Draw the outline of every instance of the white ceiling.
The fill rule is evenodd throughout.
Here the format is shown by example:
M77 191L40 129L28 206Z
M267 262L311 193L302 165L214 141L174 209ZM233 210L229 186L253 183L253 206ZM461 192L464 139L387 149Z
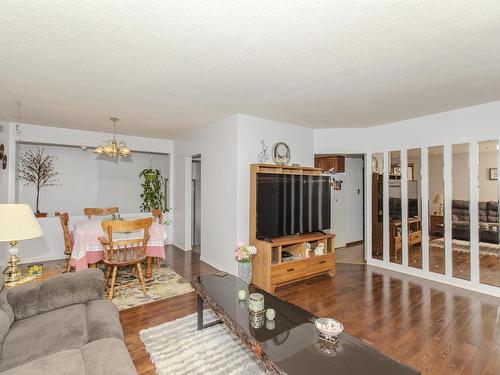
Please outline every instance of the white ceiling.
M500 99L500 1L346 1L192 1L180 0L158 2L76 1L56 2L2 1L0 5L0 119L16 120L16 100L22 99L21 122L93 130L111 130L110 115L120 116L119 133L168 138L176 138L230 114L238 112L311 127L365 127Z

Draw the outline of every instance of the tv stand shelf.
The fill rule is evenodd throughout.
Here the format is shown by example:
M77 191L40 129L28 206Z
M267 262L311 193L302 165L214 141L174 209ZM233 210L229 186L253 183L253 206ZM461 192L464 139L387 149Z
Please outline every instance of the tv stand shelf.
M271 293L274 293L276 286L293 282L323 273L327 273L334 277L335 273L334 247L335 234L310 233L291 236L273 238L271 242L260 240L254 240L250 242L257 247L257 254L252 258L253 270L252 283L261 288ZM314 250L321 242L324 246L324 255L315 255ZM293 255L289 261L282 256L284 251L288 252ZM306 245L308 242L311 246L311 250L308 253Z
M289 174L298 175L310 175L317 176L321 175L321 168L284 166L267 164L252 164L250 168L250 218L249 222L250 244L257 246L257 253L252 260L253 273L252 278L252 283L267 292L274 293L276 286L298 281L324 273L335 276L334 244L335 234L317 232L311 233L306 233L260 240L256 239L256 209L257 173ZM320 242L325 246L324 255L314 255L314 250ZM290 261L282 256L285 251L292 254ZM311 244L311 251L306 255L306 243Z

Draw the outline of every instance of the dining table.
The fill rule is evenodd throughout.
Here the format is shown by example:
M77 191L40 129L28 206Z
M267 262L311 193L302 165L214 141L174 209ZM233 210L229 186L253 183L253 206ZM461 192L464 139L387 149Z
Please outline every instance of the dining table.
M71 256L70 263L78 271L89 268L95 268L97 263L103 259L103 247L98 237L107 236L101 226L103 219L90 219L74 223L72 232L73 240L73 248ZM153 222L148 231L150 236L145 250L146 260L146 269L145 274L146 278L152 278L152 258L158 258L165 259L165 253L164 244L167 237L165 227L157 222ZM129 239L137 238L137 233L130 233Z

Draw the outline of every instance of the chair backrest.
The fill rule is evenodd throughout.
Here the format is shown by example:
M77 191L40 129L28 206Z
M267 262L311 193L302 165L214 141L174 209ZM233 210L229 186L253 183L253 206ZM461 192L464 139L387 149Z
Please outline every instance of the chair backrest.
M151 211L151 212L154 219L157 219L157 222L160 224L164 223L163 222L163 214L161 210L156 208Z
M84 208L84 213L89 219L93 216L104 216L109 215L116 214L120 211L118 207L110 207L108 208Z
M104 250L103 254L105 263L110 263L118 265L142 260L145 256L145 251L147 243L149 239L149 228L152 224L153 218L146 218L134 220L106 220L101 223L103 230L107 235L107 239L102 241ZM126 236L121 236L118 234L126 234L134 232L140 233L138 237L132 235L133 238L126 238Z
M65 254L71 254L73 247L73 239L70 232L69 227L69 215L68 213L64 213L56 212L54 215L59 216L63 232Z

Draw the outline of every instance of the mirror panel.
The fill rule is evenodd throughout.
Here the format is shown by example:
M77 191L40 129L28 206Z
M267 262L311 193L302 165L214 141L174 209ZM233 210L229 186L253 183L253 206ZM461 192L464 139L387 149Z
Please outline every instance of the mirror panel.
M421 148L411 149L407 151L407 174L408 222L407 232L408 234L408 265L411 267L422 269L422 213L421 182Z
M499 225L499 186L498 173L499 145L497 140L487 141L479 142L478 146L479 156L479 165L478 169L479 179L479 210L478 214L479 238L479 271L480 282L486 284L496 286L500 286L500 266Z
M434 146L428 148L428 170L429 194L429 270L436 273L445 274L445 240L444 236L445 230L444 205L444 146Z
M384 211L383 202L383 178L384 162L383 153L374 153L372 156L372 227L372 258L380 260L383 260L383 209Z
M470 199L469 170L469 143L465 144L458 144L452 145L452 169L451 173L452 183L452 276L470 281L470 207L469 203Z
M400 151L391 151L389 154L390 165L389 174L389 222L390 258L390 262L402 264L402 227L401 184L401 158Z

